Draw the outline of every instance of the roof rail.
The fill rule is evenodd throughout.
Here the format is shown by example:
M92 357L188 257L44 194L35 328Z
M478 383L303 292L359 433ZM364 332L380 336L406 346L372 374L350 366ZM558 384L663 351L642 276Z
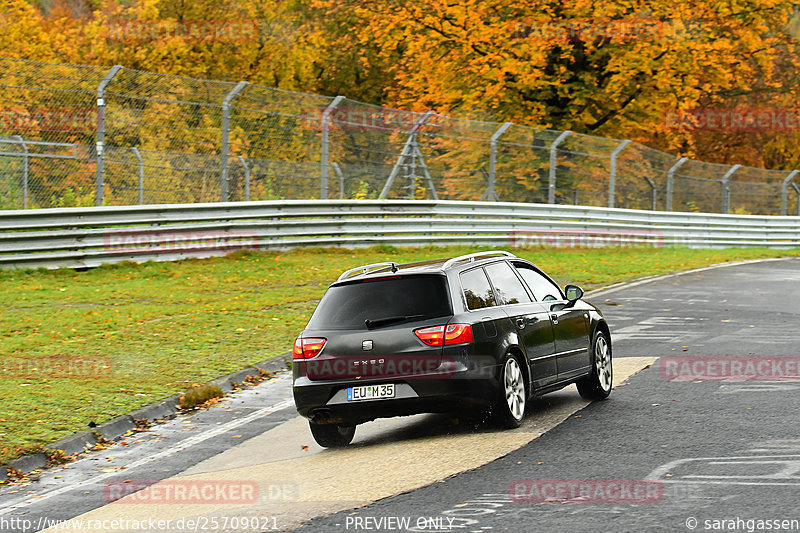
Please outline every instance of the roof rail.
M441 268L443 270L448 268L457 263L464 262L474 262L475 260L493 257L499 257L503 256L508 257L517 257L513 254L506 251L495 250L495 251L478 252L457 257L450 259L443 264Z
M391 268L393 272L397 272L398 264L394 262L383 262L381 263L369 264L350 269L341 274L337 281L338 281L359 275L365 275L372 272L387 268Z

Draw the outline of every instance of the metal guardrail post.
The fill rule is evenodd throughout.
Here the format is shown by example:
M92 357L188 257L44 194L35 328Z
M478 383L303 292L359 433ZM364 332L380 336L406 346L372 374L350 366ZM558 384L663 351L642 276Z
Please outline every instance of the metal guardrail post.
M96 194L95 203L99 206L103 204L104 190L104 164L105 156L104 152L105 144L105 91L107 87L119 71L124 68L120 65L114 65L100 83L97 89L97 120L96 143Z
M328 199L328 175L329 153L329 140L330 116L332 113L345 97L340 95L336 97L326 108L323 113L321 119L321 150L320 173L320 199Z
M781 215L786 217L788 208L788 186L792 181L797 174L800 173L800 170L793 170L783 181L781 185ZM797 202L800 209L800 197Z
M221 152L221 163L222 167L221 182L221 201L225 202L229 201L229 146L230 122L230 105L232 101L250 82L245 81L240 81L225 97L222 104L222 129Z
M238 159L243 168L245 172L245 201L250 201L250 184L251 170L245 159L242 155L238 155Z
M344 199L344 177L340 167L338 163L334 162L330 164L333 168L338 178L339 184L339 199Z
M22 199L22 203L23 209L27 209L28 199L29 166L29 162L28 149L21 135L15 135L11 138L17 139L23 151L23 176Z
M130 149L134 154L137 160L138 164L138 201L139 205L143 205L144 193L143 195L144 181L144 169L143 160L139 151L137 147L131 147Z
M738 164L731 167L726 173L720 181L722 190L721 213L726 214L730 212L730 201L731 197L730 184L730 177L742 166Z
M548 197L548 204L555 204L556 182L557 147L573 132L568 130L561 133L553 142L550 147L549 174Z
M673 209L674 178L675 173L683 164L689 160L689 159L685 157L680 157L676 162L669 170L667 179L666 204L666 211L672 211Z
M511 122L505 122L499 129L494 132L490 139L490 155L489 170L488 185L484 198L488 201L497 201L498 197L495 190L496 172L497 140L514 124Z
M624 140L615 148L610 157L609 195L608 202L608 208L615 208L615 193L616 183L617 161L617 157L622 150L633 141L629 140Z

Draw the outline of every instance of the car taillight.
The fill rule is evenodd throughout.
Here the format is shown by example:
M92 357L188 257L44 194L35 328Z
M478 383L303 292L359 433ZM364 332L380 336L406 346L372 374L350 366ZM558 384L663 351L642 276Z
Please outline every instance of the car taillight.
M471 326L467 324L450 324L448 325L436 326L414 330L415 335L425 344L431 346L438 346L460 344L474 341Z
M297 338L292 349L293 359L309 359L318 355L326 344L326 339L322 338Z
M444 338L445 338L445 345L459 344L473 341L473 336L471 326L467 324L450 324L446 326Z

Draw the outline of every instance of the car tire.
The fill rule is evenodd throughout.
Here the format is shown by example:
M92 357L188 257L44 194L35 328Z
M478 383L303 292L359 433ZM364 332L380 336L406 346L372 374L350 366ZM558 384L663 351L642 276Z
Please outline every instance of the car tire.
M500 368L500 396L495 404L493 409L496 421L503 427L511 429L519 427L524 419L527 400L524 375L518 359L511 354L507 354Z
M356 425L326 424L316 424L309 421L309 426L313 437L318 444L323 447L330 448L344 447L351 443L355 433Z
M594 333L591 349L592 368L590 375L576 383L580 396L588 400L602 400L608 397L611 391L613 375L612 356L611 345L605 332L599 329Z

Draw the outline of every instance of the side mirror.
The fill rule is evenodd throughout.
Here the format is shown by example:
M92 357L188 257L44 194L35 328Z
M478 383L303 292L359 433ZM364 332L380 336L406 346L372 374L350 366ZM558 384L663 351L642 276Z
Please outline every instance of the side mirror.
M569 302L573 303L580 299L584 296L584 291L581 287L574 285L567 285L565 288L566 297Z

